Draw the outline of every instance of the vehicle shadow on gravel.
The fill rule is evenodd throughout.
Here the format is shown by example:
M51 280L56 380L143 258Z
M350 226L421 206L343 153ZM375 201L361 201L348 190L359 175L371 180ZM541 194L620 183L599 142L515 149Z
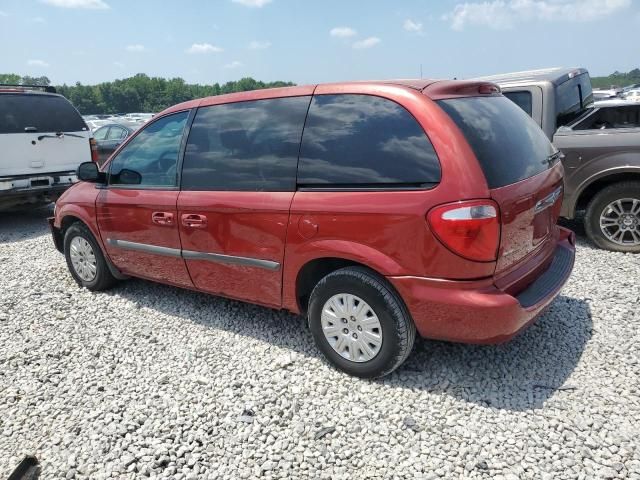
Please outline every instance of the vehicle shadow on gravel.
M49 206L39 207L26 207L20 210L8 212L0 212L0 244L17 242L32 239L49 233L47 218L53 215L53 203Z
M508 343L496 346L475 346L418 339L411 355L399 369L389 376L374 382L394 388L409 388L450 395L465 401L498 409L525 410L540 408L555 391L574 388L565 383L575 368L592 333L591 313L587 302L560 295L543 316L527 330ZM159 284L132 279L111 290L109 295L117 295L135 303L138 308L147 308L197 323L212 329L219 329L265 342L276 347L292 350L306 357L321 358L321 354L314 345L312 337L302 317L249 304Z
M465 401L492 408L521 411L539 408L557 391L570 391L580 388L568 380L577 365L592 334L593 325L589 304L583 300L560 295L545 313L526 330L505 344L480 346L457 344L419 339L412 354L395 376L381 380L391 386L426 389L434 393L442 392Z

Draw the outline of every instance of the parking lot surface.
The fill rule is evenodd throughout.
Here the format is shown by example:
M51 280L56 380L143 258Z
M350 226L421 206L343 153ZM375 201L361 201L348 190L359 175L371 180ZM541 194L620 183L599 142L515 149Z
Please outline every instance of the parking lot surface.
M290 314L138 280L125 281L106 293L92 293L76 286L51 241L45 221L48 210L0 216L0 478L5 478L26 454L35 454L43 464L42 478L358 478L625 478L640 479L640 257L596 250L580 235L575 272L561 295L539 321L513 341L502 346L472 346L420 340L406 363L390 376L380 381L363 381L335 371L322 360L302 319Z

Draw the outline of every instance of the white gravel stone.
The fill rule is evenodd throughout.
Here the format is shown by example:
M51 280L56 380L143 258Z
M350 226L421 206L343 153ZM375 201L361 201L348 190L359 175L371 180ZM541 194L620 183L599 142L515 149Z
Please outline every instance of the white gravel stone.
M125 281L109 292L95 294L78 288L70 277L63 257L54 249L45 223L46 211L17 215L0 215L0 476L5 479L26 454L35 454L43 464L42 478L217 478L423 478L625 478L640 479L640 257L595 250L581 235L575 272L560 296L538 322L510 343L498 346L472 346L420 340L406 364L384 380L369 382L350 377L329 367L321 358L302 319L285 313L138 280ZM336 430L319 435L328 426Z

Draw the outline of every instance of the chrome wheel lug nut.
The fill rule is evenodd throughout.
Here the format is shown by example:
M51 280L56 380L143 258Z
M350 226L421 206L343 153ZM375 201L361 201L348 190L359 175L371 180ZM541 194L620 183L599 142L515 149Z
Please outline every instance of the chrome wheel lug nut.
M344 334L348 334L349 332L350 331L346 328L345 328L342 330Z

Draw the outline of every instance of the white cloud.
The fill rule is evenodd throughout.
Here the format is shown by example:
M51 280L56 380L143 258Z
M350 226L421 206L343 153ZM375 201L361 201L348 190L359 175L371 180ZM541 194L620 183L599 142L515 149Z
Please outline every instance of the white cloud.
M125 51L137 53L143 52L147 49L144 45L138 44L133 44L125 47Z
M27 65L30 66L44 68L49 67L48 63L42 60L38 59L32 59L27 61Z
M494 0L481 2L470 2L457 4L451 12L443 16L444 20L449 21L453 30L462 30L467 26L475 25L488 27L499 30L512 28L518 23L530 21L566 21L583 22L596 20L627 8L631 5L632 0Z
M414 22L414 21L410 19L406 19L403 24L403 29L410 32L422 32L422 27L423 27L422 23L418 22Z
M272 0L232 0L233 3L237 3L244 6L256 8L260 8L270 3L271 3Z
M234 69L243 66L243 63L237 60L223 66L226 69Z
M186 51L187 53L192 54L218 53L223 51L223 49L217 46L212 45L208 43L193 43Z
M358 41L353 44L353 48L356 49L365 49L370 48L380 43L382 41L377 37L369 37L362 40Z
M271 46L271 42L267 41L251 41L249 44L248 48L254 50L260 50L267 49Z
M64 8L96 9L110 9L109 5L102 0L41 0L42 3L57 7Z
M34 17L29 20L34 23L38 23L42 24L46 23L46 20L42 17Z
M121 62L117 61L114 61L113 64L115 66L122 69L123 68L125 67L125 64Z
M355 30L349 27L336 27L330 30L330 35L334 37L342 38L346 38L355 36L357 33Z

